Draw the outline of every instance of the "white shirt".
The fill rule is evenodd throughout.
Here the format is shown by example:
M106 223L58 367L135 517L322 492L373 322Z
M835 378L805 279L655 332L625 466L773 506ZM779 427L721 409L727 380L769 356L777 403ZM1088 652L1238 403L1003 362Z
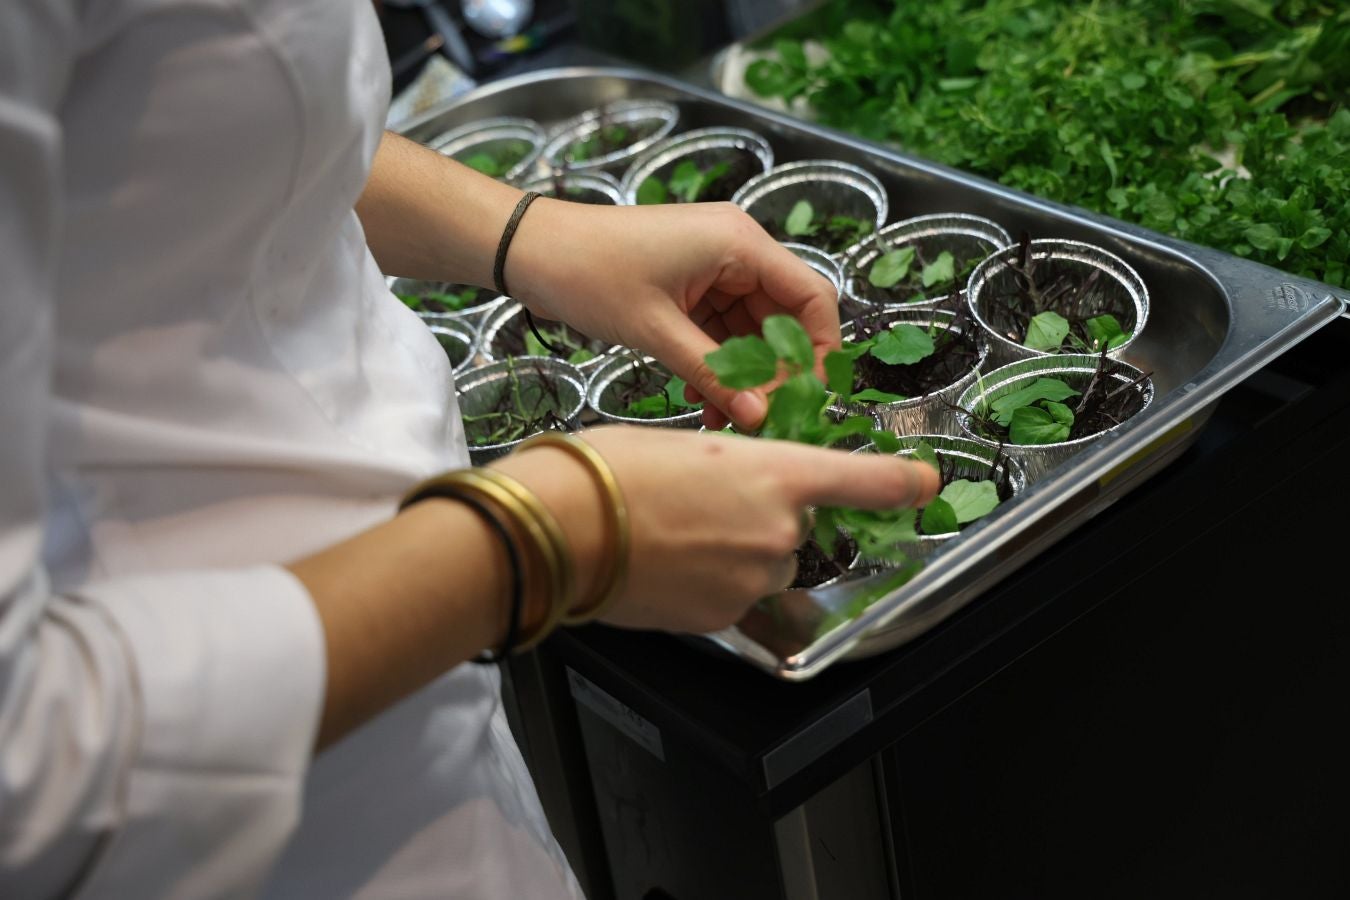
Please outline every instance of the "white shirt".
M386 291L353 210L378 141L390 87L384 48L369 0L3 0L0 4L0 898L383 897L579 898L501 714L495 672L463 665L312 761L325 667L322 632L306 590L280 566L391 516L398 495L419 477L467 462L446 358L421 323Z

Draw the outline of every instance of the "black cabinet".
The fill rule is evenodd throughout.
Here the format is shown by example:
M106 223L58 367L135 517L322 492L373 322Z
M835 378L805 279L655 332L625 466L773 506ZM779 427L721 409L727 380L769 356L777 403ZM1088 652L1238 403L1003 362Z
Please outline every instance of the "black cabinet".
M1350 670L1350 600L1342 571L1350 546L1343 510L1350 496L1350 321L1339 320L1227 395L1198 441L1179 461L926 635L881 657L839 665L803 685L784 684L682 639L596 627L561 633L514 669L525 742L559 834L597 900L673 897L679 900L841 898L1322 897L1350 896L1350 794L1342 774L1350 745L1342 735Z

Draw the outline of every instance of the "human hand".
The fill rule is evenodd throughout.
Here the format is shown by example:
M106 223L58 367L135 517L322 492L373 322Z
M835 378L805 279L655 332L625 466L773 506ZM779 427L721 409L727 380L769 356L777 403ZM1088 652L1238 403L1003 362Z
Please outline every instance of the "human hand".
M771 314L790 314L802 322L816 349L818 366L827 351L839 347L838 297L830 283L774 240L744 212L727 202L634 207L600 207L540 198L530 207L513 241L507 262L506 280L514 296L539 316L564 321L590 336L632 348L659 359L690 385L686 397L691 403L706 399L704 424L718 430L730 422L747 429L759 425L768 409L764 389L737 391L722 387L703 359L728 337L759 332L760 323Z
M795 578L795 549L804 539L807 507L834 506L879 509L925 505L940 489L938 473L928 465L890 456L855 454L792 443L688 431L611 426L588 430L581 436L605 457L621 486L629 512L632 538L628 580L621 596L604 620L619 626L691 632L710 632L735 624L755 601L786 587ZM585 469L563 451L540 446L493 463L533 489L560 520L577 560L583 597L593 594L603 547L603 501Z

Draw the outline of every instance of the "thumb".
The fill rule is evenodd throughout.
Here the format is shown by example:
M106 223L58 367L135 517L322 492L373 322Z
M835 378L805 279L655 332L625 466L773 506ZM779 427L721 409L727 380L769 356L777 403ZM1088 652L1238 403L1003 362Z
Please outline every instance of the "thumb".
M693 390L739 428L751 430L759 426L767 413L768 405L763 389L736 390L722 386L705 360L706 355L718 349L720 345L684 315L662 316L664 321L659 323L660 347L649 351L671 369L673 373L684 379ZM705 409L705 422L711 420L715 425L720 416L709 416Z

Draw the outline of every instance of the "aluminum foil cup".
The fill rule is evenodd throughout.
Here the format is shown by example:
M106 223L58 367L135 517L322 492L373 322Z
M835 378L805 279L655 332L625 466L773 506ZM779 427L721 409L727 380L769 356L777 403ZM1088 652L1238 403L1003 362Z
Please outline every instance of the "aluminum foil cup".
M888 201L885 189L875 176L858 166L835 160L806 160L780 165L747 182L731 200L745 210L771 234L782 239L793 240L819 247L827 252L837 253L847 248L829 248L813 236L789 237L783 231L783 222L798 201L807 200L818 210L872 221L876 231L885 223L888 213Z
M751 177L769 170L773 167L774 154L767 140L758 134L745 129L728 127L715 127L695 130L667 138L654 146L640 157L628 168L620 183L625 205L636 205L639 188L648 177L656 177L665 182L682 160L691 159L700 166L712 165L739 151L749 154L758 163L758 171L752 172ZM735 190L743 185L737 184Z
M948 435L929 434L899 437L900 449L895 456L911 457L920 443L926 442L932 447L941 461L952 466L954 478L975 481L993 480L997 483L1006 478L1010 494L1003 503L1021 494L1027 486L1027 476L1017 460L1006 454L1001 454L996 446L967 438ZM960 531L941 535L920 535L917 541L902 545L908 556L914 559L927 560L951 540L960 536ZM862 559L860 567L876 569L886 565ZM858 452L878 452L872 445Z
M565 193L560 199L595 205L622 205L623 201L619 183L614 177L603 171L561 171L553 174L535 177L521 184L521 190L534 191L548 197L558 197L558 187Z
M841 295L842 279L841 271L837 258L818 248L805 244L793 242L786 242L782 245L790 250L797 256L830 281L834 288L837 298Z
M590 373L586 393L587 404L604 422L637 425L695 429L701 425L701 409L686 411L674 416L649 418L626 415L624 406L618 398L621 392L639 387L651 395L663 389L671 376L669 369L651 357L640 357L625 353L607 357Z
M493 311L510 302L510 298L489 291L488 294L493 294L492 299L472 307L452 312L432 312L416 311L417 315L429 325L444 324L450 322L464 322L475 327ZM452 283L393 277L385 279L391 292L395 294L419 294L426 291L443 292L465 286Z
M536 168L546 140L544 129L534 120L514 117L499 117L466 124L439 135L428 142L428 146L444 155L462 162L479 153L491 153L504 148L511 141L522 141L529 145L529 151L500 178L504 181L514 183L529 176Z
M992 402L1026 386L1041 377L1056 378L1081 392L1086 390L1096 372L1100 356L1088 354L1060 354L1026 359L995 369L966 389L956 402L965 412L956 413L962 433L977 441L994 446L999 442L981 433L971 420L970 412L980 410ZM1117 429L1118 425L1092 435L1056 444L1036 445L1002 444L1005 453L1020 463L1029 482L1034 482L1049 473L1053 468L1105 434ZM1129 384L1145 374L1129 364L1108 357L1105 376L1117 385ZM1153 400L1155 391L1152 379L1148 377L1134 388L1143 402L1132 418L1146 410Z
M1055 309L1067 318L1108 313L1115 315L1123 328L1133 333L1130 340L1109 352L1113 357L1122 355L1144 329L1149 314L1149 298L1146 286L1135 270L1116 255L1090 244L1066 240L1039 240L1030 242L1030 256L1036 263L1036 275L1089 277L1092 272L1100 272L1096 284L1085 296L1071 298L1063 305L1056 304ZM974 270L967 285L967 302L976 319L990 336L992 364L1003 365L1017 360L1055 355L1022 346L1019 328L995 300L1015 290L1017 276L1010 265L1019 259L1020 245L1012 245L996 252Z
M641 155L671 134L680 120L678 106L665 101L632 99L615 101L587 111L562 123L550 133L541 155L545 164L554 169L566 168L570 171L606 170L615 173L620 172ZM584 160L569 160L566 153L574 143L590 137L603 127L614 125L645 128L651 126L650 132L638 140L604 155Z
M529 333L523 306L514 301L510 301L491 313L482 323L480 335L480 350L484 358L490 362L502 360L510 356L525 357L524 352L512 353L508 348L517 341L523 348L525 334ZM584 374L594 371L614 348L602 341L590 340L587 346L596 356L576 365ZM535 323L541 329L558 327L558 323L536 317Z
M889 251L912 246L930 262L944 251L950 252L958 260L981 260L1013 242L1007 232L991 220L973 215L954 213L922 216L891 224L849 248L840 261L844 275L843 292L848 301L863 307L890 306L955 308L965 302L965 283L947 295L912 303L905 297L898 297L889 290L872 286L868 280L867 273L874 261Z
M482 464L505 455L530 434L508 442L476 444L473 417L494 411L504 398L514 396L517 391L531 414L542 413L547 406L554 406L551 424L557 430L575 430L584 402L584 376L576 367L558 360L535 357L522 357L496 362L470 371L457 381L458 406L465 425L471 459L474 464ZM553 404L550 392L556 393L557 403Z
M478 352L478 333L471 325L461 320L456 320L429 325L430 329L450 361L453 373L458 374L473 364Z
M967 373L950 384L926 395L892 403L878 404L856 404L853 408L875 415L881 428L899 435L938 433L955 435L960 433L958 414L948 404L956 404L959 398L976 380L987 364L989 346L983 335L966 316L963 325L955 313L930 307L920 308L902 308L884 308L875 314L878 324L889 327L903 322L925 328L933 326L953 328L957 333L971 333L977 343L977 364ZM857 331L857 320L842 325L841 334L844 339L851 340Z

